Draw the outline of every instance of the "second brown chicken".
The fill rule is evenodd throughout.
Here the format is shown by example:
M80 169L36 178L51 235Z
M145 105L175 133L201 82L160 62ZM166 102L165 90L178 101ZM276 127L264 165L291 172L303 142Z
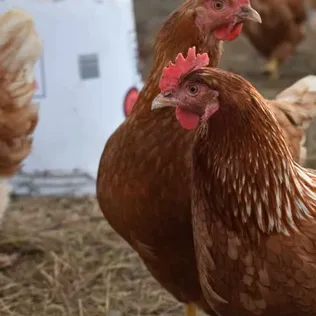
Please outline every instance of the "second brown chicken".
M268 60L263 71L268 74L269 74L271 79L277 79L279 76L279 65L291 57L295 51L298 44L304 39L305 31L305 23L307 18L306 9L306 3L302 0L252 0L253 7L258 11L262 18L262 24L247 22L244 26L244 33L255 48Z

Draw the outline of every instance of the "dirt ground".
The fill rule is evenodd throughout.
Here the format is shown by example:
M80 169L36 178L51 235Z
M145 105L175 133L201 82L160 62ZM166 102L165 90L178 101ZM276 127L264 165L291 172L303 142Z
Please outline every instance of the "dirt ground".
M4 221L0 235L0 316L93 316L172 315L177 316L183 315L183 307L172 299L150 276L134 252L115 234L102 217L97 205L95 198L14 198ZM264 62L243 36L236 41L225 46L224 60L220 66L241 74L251 80L256 87L267 97L272 97L282 89L301 77L311 73L316 73L316 40L310 32L306 41L300 46L296 55L282 67L282 79L276 82L270 82L260 75L259 70ZM148 66L150 62L152 34L164 18L181 1L135 0L136 19L141 60L140 64L143 75L148 74ZM310 137L312 145L316 138ZM314 157L310 163L314 163Z
M112 231L102 216L94 197L82 198L15 198L5 218L3 228L0 234L0 316L121 316L144 315L181 315L181 306L162 290L158 284L150 277L135 253Z

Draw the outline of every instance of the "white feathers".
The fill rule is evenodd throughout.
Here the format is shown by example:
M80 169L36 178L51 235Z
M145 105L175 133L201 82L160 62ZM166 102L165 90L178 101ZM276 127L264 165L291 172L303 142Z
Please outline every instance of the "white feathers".
M292 114L293 118L295 118L296 123L302 123L302 128L308 128L310 125L310 119L316 116L316 76L310 75L299 80L291 86L284 90L276 96L276 101L279 101L278 104L279 107Z
M316 115L316 76L310 75L299 80L289 87L277 95L275 99L269 101L269 106L281 127L294 158L302 165L304 165L306 161L306 153L307 151L305 142L306 140L305 130L309 127L313 119Z
M315 103L316 103L316 76L310 75L301 79L296 82L291 86L284 90L276 96L276 99L280 101L290 102L294 103L299 102L305 102L309 99ZM310 97L313 96L313 98Z
M7 12L0 16L0 63L1 71L12 73L20 72L24 67L27 73L31 70L29 66L33 66L42 54L42 43L34 28L33 17L24 11L15 9Z
M10 99L15 99L14 106L19 107L29 104L34 92L34 65L41 55L43 50L42 42L35 30L32 17L27 13L21 10L11 10L0 16L0 76L6 79L1 85L0 98L0 102L2 106Z
M35 91L35 84L34 65L41 55L43 49L41 40L35 30L32 17L27 13L21 10L10 10L0 16L0 79L0 105L2 113L6 113L6 109L18 108L22 107L32 113L37 113L37 105L32 104L32 98ZM0 178L0 223L9 201L10 186L8 178ZM28 126L32 124L30 116L27 116L25 123L12 115L7 118L15 120ZM26 138L30 135L21 135L21 139L12 139L12 141L20 141L23 137ZM14 126L17 124L10 124Z

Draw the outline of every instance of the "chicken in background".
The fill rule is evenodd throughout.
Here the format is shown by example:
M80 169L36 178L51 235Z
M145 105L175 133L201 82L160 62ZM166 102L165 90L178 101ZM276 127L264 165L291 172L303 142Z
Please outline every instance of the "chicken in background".
M25 12L20 10L12 10L5 13L0 16L0 123L0 222L2 219L9 201L9 196L11 189L9 182L10 178L18 172L24 159L30 154L32 146L32 140L31 136L38 122L38 118L37 105L32 103L32 98L36 88L36 83L34 73L34 65L40 57L42 53L42 43L34 28L32 16Z
M305 25L307 17L307 9L305 0L252 0L253 7L258 11L262 18L262 24L259 24L250 22L245 23L243 30L245 35L256 49L266 58L268 59L264 69L264 73L268 74L271 79L277 79L279 76L279 65L291 57L295 52L297 46L305 38Z
M267 100L270 108L272 112L275 116L284 134L285 139L293 157L296 161L302 165L305 165L307 161L306 133L316 115L316 76L309 75L299 80L276 96L275 100Z
M196 130L191 152L192 162L192 224L198 272L204 296L216 315L224 316L239 315L256 315L269 316L276 315L291 316L296 315L305 316L316 315L316 172L299 166L294 160L288 147L282 131L268 103L249 82L238 75L215 68L206 68L209 62L207 53L195 55L195 49L190 49L185 60L181 53L174 63L164 70L160 83L161 92L152 103L152 109L173 107L180 125L186 129Z

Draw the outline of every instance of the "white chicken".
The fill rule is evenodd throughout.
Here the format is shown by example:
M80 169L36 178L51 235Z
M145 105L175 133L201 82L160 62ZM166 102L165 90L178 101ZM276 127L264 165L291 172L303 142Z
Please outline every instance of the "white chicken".
M299 80L278 94L274 100L269 100L269 105L271 105L274 114L277 118L279 124L282 128L285 138L294 157L301 165L305 165L307 156L306 139L306 132L316 115L316 76L309 75Z

